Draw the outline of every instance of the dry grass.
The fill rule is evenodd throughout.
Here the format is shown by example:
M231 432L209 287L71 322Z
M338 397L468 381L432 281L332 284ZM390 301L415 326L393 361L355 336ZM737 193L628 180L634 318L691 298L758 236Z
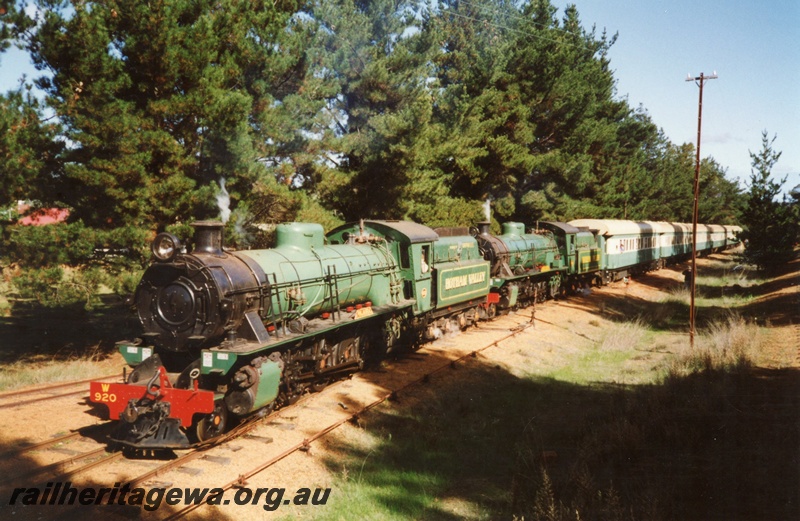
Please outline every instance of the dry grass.
M729 260L707 261L698 274L697 284L705 286L732 286L749 287L757 284L763 281L763 274L757 271L756 266L745 264L737 264L733 263Z
M39 363L19 362L2 365L2 371L0 371L0 391L5 391L40 385L104 376L109 370L105 367L97 364L97 358L78 359L66 361L55 361Z
M600 347L601 351L630 351L639 347L642 342L650 332L642 320L637 318L629 322L622 322L613 324L607 331Z
M699 371L740 371L751 367L753 354L763 340L763 334L758 325L747 323L740 315L731 314L725 319L712 322L700 336L695 350L679 358L672 360L667 369L668 377L683 377Z

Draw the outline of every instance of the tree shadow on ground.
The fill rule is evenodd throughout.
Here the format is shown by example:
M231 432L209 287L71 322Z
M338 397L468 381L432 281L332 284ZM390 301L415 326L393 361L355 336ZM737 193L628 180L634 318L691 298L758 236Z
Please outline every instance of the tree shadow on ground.
M499 519L536 519L549 512L547 519L589 519L797 519L800 515L800 446L800 373L794 370L774 371L740 368L729 372L713 370L667 380L662 385L626 386L605 384L581 385L539 377L517 377L502 368L477 361L410 394L394 407L374 409L362 418L355 435L325 441L333 455L325 463L341 479L334 487L348 503L340 512L381 517L381 511L402 518L450 520L467 517Z
M726 319L733 312L765 324L769 317L769 324L775 326L795 324L800 320L800 285L800 259L782 267L779 273L772 273L778 277L745 287L735 285L717 286L696 284L696 298L712 304L698 303L696 313L697 327L702 328L714 322ZM628 321L638 318L645 326L662 331L684 331L688 328L689 312L689 295L680 282L651 273L636 277L635 283L656 289L662 292L673 290L674 294L659 301L653 301L628 294L603 294L601 298L593 294L587 296L573 295L559 305L584 310L614 321ZM666 268L677 272L680 267Z
M109 521L128 521L132 519L164 519L180 510L186 504L168 505L165 497L167 486L160 484L146 483L132 487L123 495L124 480L101 482L91 477L92 470L73 475L68 473L92 460L79 458L79 453L88 450L85 446L79 449L75 446L74 454L65 456L62 465L42 464L35 451L19 454L15 450L32 444L34 440L0 438L3 457L3 475L0 479L0 516L5 519L47 521L51 520L68 521L82 521L86 519L103 519ZM83 437L93 439L107 435L108 425L95 425L77 429ZM192 519L225 521L234 518L203 510L192 514ZM38 452L59 450L65 454L70 454L70 444L61 444L54 448L42 449Z
M615 322L630 322L637 319L644 325L655 330L666 331L682 331L686 329L688 321L689 305L678 301L655 302L650 300L628 294L619 295L615 294L605 294L600 297L595 295L583 296L571 296L559 306L585 311ZM698 312L698 323L719 317L720 312Z

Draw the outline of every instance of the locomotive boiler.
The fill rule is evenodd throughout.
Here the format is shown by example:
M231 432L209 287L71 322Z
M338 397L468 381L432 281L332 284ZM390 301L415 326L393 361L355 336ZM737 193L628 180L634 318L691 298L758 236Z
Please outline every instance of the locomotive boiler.
M309 318L327 312L333 312L343 305L370 302L376 305L399 302L401 286L397 266L388 250L377 246L345 245L325 246L322 225L306 223L279 224L276 231L276 247L268 250L222 251L222 223L200 222L194 224L196 245L191 254L180 254L178 239L168 234L160 234L154 242L153 252L157 261L145 273L136 292L136 305L144 331L143 337L158 347L175 352L184 352L218 343L228 346L249 342L266 343L271 338L264 324L302 332Z

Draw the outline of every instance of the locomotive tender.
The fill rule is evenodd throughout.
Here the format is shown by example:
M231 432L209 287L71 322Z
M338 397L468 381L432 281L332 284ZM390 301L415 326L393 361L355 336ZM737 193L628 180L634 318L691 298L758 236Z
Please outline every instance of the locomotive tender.
M223 249L221 222L195 222L194 248L189 254L172 234L158 234L151 248L156 261L145 272L136 293L135 303L144 331L140 339L118 343L119 350L133 369L124 383L90 383L90 401L108 406L110 419L120 420L118 432L111 438L125 445L142 449L186 448L224 433L231 422L258 411L293 402L306 392L318 390L335 379L363 368L366 359L437 337L444 329L462 329L477 321L593 283L603 284L687 258L691 253L691 226L675 223L596 220L540 223L529 233L522 223L504 223L501 235L491 235L488 223L479 223L477 228L433 229L413 222L371 220L342 225L325 235L320 224L290 223L278 225L274 249L237 251ZM737 244L738 227L702 226L698 230L698 252L718 251Z

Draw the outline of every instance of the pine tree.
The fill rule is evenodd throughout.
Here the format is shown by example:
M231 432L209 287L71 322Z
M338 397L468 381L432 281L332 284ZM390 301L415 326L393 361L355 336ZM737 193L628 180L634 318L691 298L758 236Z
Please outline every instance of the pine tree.
M750 152L752 164L749 189L747 193L747 203L742 215L742 225L745 229L740 237L747 242L745 254L749 261L761 268L765 268L785 262L792 256L794 242L798 236L788 204L779 202L777 198L787 178L777 181L771 179L772 170L782 153L772 148L777 136L769 139L766 129L762 134L762 149L756 153Z
M506 33L514 23L518 10L514 4L505 0L494 0L480 3L455 1L441 2L441 11L429 13L425 28L432 40L439 43L434 59L436 78L434 93L434 122L436 126L434 151L431 155L433 175L449 188L438 204L430 203L440 212L450 211L455 219L482 220L481 202L491 198L495 216L501 218L513 214L513 202L508 206L509 182L517 172L515 168L527 155L525 144L529 139L524 125L516 125L527 115L527 109L513 100L498 83L506 68L510 41Z
M703 223L722 224L739 224L741 217L741 212L744 201L744 197L740 192L738 185L726 178L724 168L712 158L708 158L701 161L700 180L699 221Z
M596 196L603 176L611 172L603 164L604 152L614 142L619 125L629 112L626 103L613 100L614 82L606 55L615 38L582 29L576 7L568 6L560 22L555 16L556 8L547 0L534 0L523 5L508 46L509 58L503 74L495 84L503 91L505 104L499 114L508 115L500 128L500 139L493 137L490 142L498 152L498 161L491 162L503 168L492 176L495 191L508 190L499 196L508 199L509 216L531 221L544 217L561 219L598 215Z
M800 185L797 185L789 191L791 199L790 203L791 213L793 217L794 227L796 232L795 243L800 242Z
M616 37L583 28L575 6L568 7L560 19L550 0L425 1L417 0L281 0L276 2L232 0L105 0L86 2L36 0L37 14L33 19L16 6L2 21L2 42L18 39L48 75L37 82L46 95L42 110L29 107L32 113L52 112L59 127L40 126L43 132L0 140L0 146L41 148L47 138L62 148L47 149L49 160L37 167L14 171L16 182L45 170L48 190L74 208L72 218L130 243L155 230L219 215L216 201L223 179L237 224L312 216L333 223L325 207L345 218L372 217L413 219L433 225L464 224L480 218L482 201L491 197L496 218L522 220L616 217L683 220L691 203L691 147L671 145L643 109L634 110L616 96L608 52ZM733 198L722 171L707 163L708 210L715 215L735 215L725 207ZM12 124L17 116L9 112L0 119Z
M322 56L316 73L336 83L339 88L328 97L327 109L330 119L324 131L325 158L333 167L324 172L316 186L320 198L348 219L364 217L409 218L409 203L415 198L406 193L425 180L424 176L432 110L431 94L425 82L430 75L427 44L416 26L414 2L387 0L366 1L346 0L316 2L312 15L319 24Z
M52 121L45 121L39 100L27 88L21 87L0 97L0 170L3 179L0 183L0 207L22 199L26 199L51 204L57 203L60 198L58 182L60 169L58 158L64 146L62 142L55 139L59 132L59 125Z
M64 127L62 138L68 145L60 156L65 200L75 209L71 217L97 229L116 230L131 228L148 231L195 219L219 216L216 199L224 179L234 206L250 192L254 183L293 182L286 165L306 162L303 128L318 110L313 103L300 102L302 91L314 93L303 47L308 28L294 17L300 6L296 1L258 2L235 0L213 0L59 2L39 1L36 19L19 12L13 14L16 36L27 46L37 67L50 73L37 81L46 94L46 103Z

